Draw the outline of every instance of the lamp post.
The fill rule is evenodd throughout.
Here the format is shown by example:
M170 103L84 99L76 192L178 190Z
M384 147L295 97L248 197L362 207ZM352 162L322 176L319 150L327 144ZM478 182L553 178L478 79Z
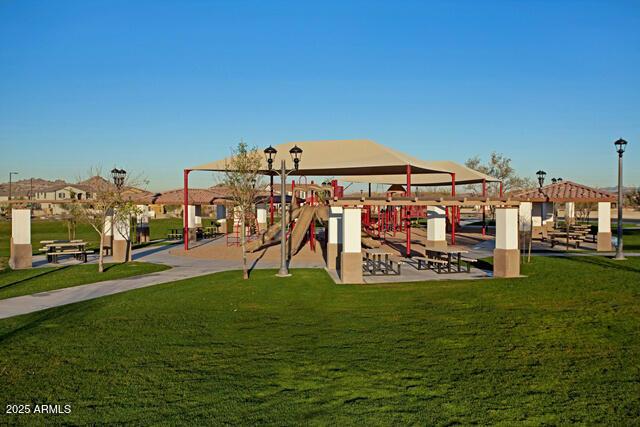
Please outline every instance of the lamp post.
M281 170L279 175L281 182L280 200L281 204L281 262L280 268L276 276L281 277L286 277L290 276L287 265L286 254L286 177L293 172L298 171L302 155L303 150L296 145L289 150L294 165L294 169L287 171L286 166L286 162L283 158L281 161ZM272 177L276 172L272 170L277 150L271 146L264 150L268 165L268 168ZM293 193L291 197L296 197Z
M12 176L18 174L18 172L9 172L9 180L8 197L9 202L12 198Z
M536 174L538 179L539 187L541 188L543 187L546 174L547 173L541 170L540 170L536 172Z
M623 231L622 227L623 213L623 159L623 154L626 148L627 141L621 138L614 142L618 156L618 201L617 205L618 210L617 221L617 243L615 260L624 260L623 249Z
M111 170L111 174L113 179L114 185L116 186L118 190L122 190L121 189L124 183L127 172L123 169L121 169L115 168Z
M266 159L268 164L268 168L270 177L270 204L269 208L270 214L270 225L272 226L274 223L274 208L273 204L274 198L274 191L273 186L274 184L273 179L274 175L273 168L273 162L278 151L270 145L264 151Z

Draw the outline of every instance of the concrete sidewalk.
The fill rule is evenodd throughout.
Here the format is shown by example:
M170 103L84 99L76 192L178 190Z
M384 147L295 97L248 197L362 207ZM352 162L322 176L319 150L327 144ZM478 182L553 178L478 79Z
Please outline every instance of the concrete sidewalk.
M151 246L133 251L132 257L134 261L138 261L169 265L171 269L151 274L72 287L0 300L0 319L33 312L137 289L223 271L242 269L241 260L208 260L172 255L168 252L176 246L170 245L164 246ZM248 267L257 269L278 268L279 264L264 260L260 260L254 264L250 262ZM325 266L315 262L295 262L293 268L316 268ZM45 256L34 256L34 267L39 268L55 265L48 264ZM77 264L78 262L72 259L61 263L61 265ZM97 256L93 255L88 262L97 264ZM106 257L104 262L111 262L110 257Z

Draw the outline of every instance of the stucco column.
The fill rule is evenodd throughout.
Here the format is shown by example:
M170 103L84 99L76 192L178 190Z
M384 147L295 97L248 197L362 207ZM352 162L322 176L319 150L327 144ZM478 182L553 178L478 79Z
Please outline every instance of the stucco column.
M10 253L9 266L13 269L23 269L32 267L31 223L31 209L12 209L11 219L12 221L10 245Z
M137 205L138 213L136 219L136 232L137 242L141 243L145 243L150 241L150 234L148 218L149 216L149 209L147 205Z
M260 206L259 208L258 206L256 213L258 226L261 230L265 230L267 227L267 211L266 207L262 206Z
M187 216L188 231L189 235L188 238L190 242L196 242L197 238L197 225L196 218L197 214L195 205L188 205Z
M339 270L340 266L340 254L342 251L342 223L343 207L330 207L328 224L327 259L327 268L333 270Z
M494 277L516 277L520 275L520 255L518 247L518 216L519 212L518 207L496 207L496 246L494 252Z
M362 268L361 235L361 212L360 208L347 207L343 209L342 220L342 227L343 249L340 261L340 270L342 283L363 283Z
M543 214L542 219L543 225L547 227L547 229L549 229L553 228L554 220L555 222L554 209L554 203L552 202L547 202L543 203Z
M570 224L573 224L575 221L575 203L573 202L566 202L565 205L565 221Z
M427 209L427 234L425 244L425 248L442 248L447 246L446 235L446 215L445 208L441 206L429 206Z
M113 212L109 211L105 217L105 221L103 231L104 229L104 247L107 251L107 253L113 253L113 226L112 222L113 218Z
M602 252L608 252L613 250L611 239L611 202L598 202L598 223L597 246L597 251Z
M122 217L115 211L112 221L113 225L113 244L112 253L114 262L126 262L131 261L131 252L130 229L130 219L128 216Z

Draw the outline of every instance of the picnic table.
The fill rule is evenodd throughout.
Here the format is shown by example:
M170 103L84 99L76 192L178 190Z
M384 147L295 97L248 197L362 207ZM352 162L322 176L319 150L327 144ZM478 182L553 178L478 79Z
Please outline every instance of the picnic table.
M397 271L393 265L394 263L391 257L396 252L381 248L363 248L365 271L372 275L379 273L383 275L400 275L401 263L396 261Z
M172 240L179 240L183 238L183 228L171 228L170 231L167 236L167 239Z
M426 257L417 257L419 264L417 269L421 269L421 261L426 261L427 267L435 265L438 273L442 273L442 266L446 267L446 273L458 272L462 272L462 262L467 263L467 272L470 273L470 264L477 261L474 259L462 258L462 254L468 253L469 251L462 247L453 245L440 248L426 248ZM452 264L457 264L457 271L452 271Z
M203 228L203 237L206 238L210 238L214 237L218 230L218 227L214 226L206 226L204 227Z
M58 263L58 257L61 255L73 255L75 259L82 260L85 264L87 261L87 254L91 252L86 249L87 243L81 240L72 240L70 241L42 241L44 246L40 250L46 253L48 263Z

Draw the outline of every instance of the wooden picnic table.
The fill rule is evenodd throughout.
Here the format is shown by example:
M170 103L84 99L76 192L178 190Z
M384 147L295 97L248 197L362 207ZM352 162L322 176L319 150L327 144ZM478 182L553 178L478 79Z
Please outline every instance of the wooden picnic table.
M400 263L397 263L397 272L393 267L393 261L389 258L397 252L382 248L365 248L363 251L365 258L365 267L368 272L373 275L379 272L384 275L396 274L400 275Z

